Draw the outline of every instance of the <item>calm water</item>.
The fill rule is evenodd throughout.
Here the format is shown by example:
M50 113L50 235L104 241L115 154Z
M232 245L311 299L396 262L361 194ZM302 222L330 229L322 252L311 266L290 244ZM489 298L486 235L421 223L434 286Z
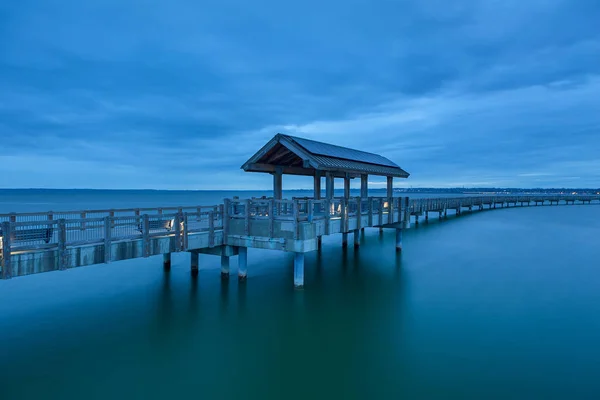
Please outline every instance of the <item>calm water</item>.
M236 279L220 283L218 257L200 256L200 277L191 279L187 254L174 254L172 272L164 274L159 257L36 275L0 282L0 399L82 399L133 398L272 399L291 398L396 399L403 398L594 399L600 397L600 245L600 205L525 208L488 211L412 229L404 237L405 253L396 257L393 232L366 231L359 251L340 249L341 237L325 238L322 254L310 253L306 259L305 290L293 290L292 255L276 252L249 250L248 283L239 285ZM103 191L92 204L84 203L90 195L10 197L4 192L0 212L29 210L37 203L35 210L132 206L136 196L124 198ZM172 193L150 192L144 200L150 205L165 204ZM189 201L171 198L177 204L207 203L197 191Z

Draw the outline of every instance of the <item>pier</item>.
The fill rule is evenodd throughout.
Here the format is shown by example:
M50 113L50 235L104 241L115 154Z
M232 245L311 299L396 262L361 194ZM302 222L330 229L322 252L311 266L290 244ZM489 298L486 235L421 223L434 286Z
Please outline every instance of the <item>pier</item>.
M304 286L304 253L321 250L323 236L340 235L340 247L349 247L349 235L353 235L351 245L358 248L360 231L366 228L392 230L396 238L394 251L402 252L402 233L413 224L428 222L431 214L439 218L502 208L600 203L600 196L571 195L567 196L532 195L528 196L480 196L420 199L394 197L393 178L408 178L408 173L386 158L374 154L285 135L277 135L242 166L245 171L271 174L273 178L273 196L268 198L227 199L221 204L208 206L148 208L0 214L0 274L3 279L31 274L161 255L165 270L171 267L171 253L190 252L190 270L192 275L198 275L200 253L221 257L221 278L230 278L230 257L237 257L237 275L242 282L248 275L248 248L276 250L294 253L294 286ZM314 197L282 199L282 179L285 174L314 176ZM368 175L386 176L387 188L385 197L368 196ZM360 196L350 197L350 179L361 178ZM343 180L344 196L334 197L334 182L335 178ZM321 180L325 178L325 197L322 199Z

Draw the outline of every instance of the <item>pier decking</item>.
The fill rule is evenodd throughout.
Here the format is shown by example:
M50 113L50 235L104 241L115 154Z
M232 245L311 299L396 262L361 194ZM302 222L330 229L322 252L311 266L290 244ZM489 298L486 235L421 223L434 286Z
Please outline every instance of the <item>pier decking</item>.
M600 196L477 196L471 197L424 199L411 199L404 197L388 197L277 200L273 199L228 199L222 205L208 206L142 209L92 210L69 212L25 213L0 215L1 229L0 263L2 279L25 275L163 254L165 267L170 267L170 254L174 252L191 252L191 272L196 275L198 268L198 253L221 255L223 277L229 276L229 257L238 255L240 279L246 278L247 248L256 248L287 251L297 253L295 285L303 285L303 253L320 249L320 236L342 234L342 246L347 245L347 233L354 233L354 245L358 246L359 229L372 227L391 228L397 232L397 249L401 250L401 232L411 224L411 215L415 224L422 215L428 220L429 213L437 213L440 218L450 214L459 215L465 212L514 207L586 204L600 203Z

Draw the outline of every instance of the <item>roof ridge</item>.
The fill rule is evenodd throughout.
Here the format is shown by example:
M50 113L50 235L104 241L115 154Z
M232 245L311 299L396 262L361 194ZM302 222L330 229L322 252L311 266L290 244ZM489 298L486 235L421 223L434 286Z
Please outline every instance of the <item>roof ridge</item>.
M329 157L333 157L353 161L358 161L374 165L382 165L384 164L371 161L357 160L353 158L346 157L340 156L335 156L327 154L320 153L316 153L307 148L295 139L298 139L301 141L306 141L311 142L318 145L324 145L332 147L342 151L349 151L365 155L372 156L385 160L389 165L387 166L394 166L399 168L401 167L388 158L379 154L351 148L329 143L286 134L279 133L278 135L285 137L292 140L297 144L303 148L311 153Z

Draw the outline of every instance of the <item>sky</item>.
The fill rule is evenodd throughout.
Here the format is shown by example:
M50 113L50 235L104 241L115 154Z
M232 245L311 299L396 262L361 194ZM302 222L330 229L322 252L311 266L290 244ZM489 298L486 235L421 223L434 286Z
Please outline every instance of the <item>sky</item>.
M600 3L596 0L306 0L301 2L230 0L22 0L0 2L0 188L245 189L270 188L273 179L267 174L245 173L239 167L276 133L280 132L380 153L412 174L407 180L395 180L397 187L600 187ZM284 188L311 187L310 177L284 177ZM379 186L383 180L373 176L371 183Z

